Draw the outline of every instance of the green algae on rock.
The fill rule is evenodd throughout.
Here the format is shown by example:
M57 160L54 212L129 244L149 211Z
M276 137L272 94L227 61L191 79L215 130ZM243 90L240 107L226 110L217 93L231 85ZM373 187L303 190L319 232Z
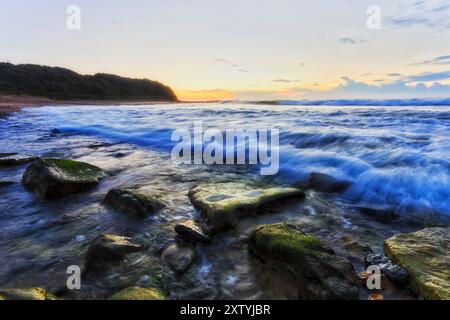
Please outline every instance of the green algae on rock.
M132 216L137 217L144 218L158 211L165 207L165 203L161 200L160 196L154 195L150 195L136 192L136 191L128 189L121 189L117 188L115 189L111 189L107 194L104 201L105 204L119 211Z
M278 224L262 225L258 226L249 238L249 248L258 256L270 264L278 271L289 274L295 281L298 288L300 298L305 299L317 300L338 299L359 299L359 288L356 273L351 263L343 258L336 256L332 250L324 245L319 239L304 233L295 226L287 223L276 223Z
M242 182L227 182L221 183L203 184L189 191L189 197L193 205L201 210L202 214L210 220L214 229L231 228L235 226L238 222L239 218L255 211L261 207L270 203L283 199L295 197L304 197L304 192L298 188L276 187L258 187Z
M58 198L85 191L97 185L104 174L100 168L87 163L70 160L49 158L43 158L32 163L25 172L22 178L22 184L28 189L35 192L45 199L51 199Z
M58 298L53 295L49 293L43 288L27 288L23 289L0 289L0 300L57 300Z
M450 300L450 228L427 228L413 233L401 234L396 235L384 241L385 254L409 272L411 288L418 294L422 295L425 299L436 300Z
M123 290L113 295L109 300L165 300L165 295L159 289L151 288L135 287L131 287Z

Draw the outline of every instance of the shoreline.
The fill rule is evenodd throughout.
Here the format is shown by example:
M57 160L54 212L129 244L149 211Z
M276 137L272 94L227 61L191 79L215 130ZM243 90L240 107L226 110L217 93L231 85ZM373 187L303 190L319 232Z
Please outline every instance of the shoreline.
M15 112L22 110L24 108L50 106L68 106L77 105L81 106L94 105L109 105L113 106L126 105L142 105L161 104L184 103L189 103L191 102L172 101L174 102L166 101L158 101L136 100L55 100L43 97L29 96L0 95L0 118L4 118Z

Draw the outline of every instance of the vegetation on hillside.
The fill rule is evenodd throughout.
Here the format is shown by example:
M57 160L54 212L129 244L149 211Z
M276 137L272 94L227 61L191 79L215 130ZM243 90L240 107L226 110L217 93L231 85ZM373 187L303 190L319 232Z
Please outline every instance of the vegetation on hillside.
M52 67L28 64L18 65L7 63L0 63L0 94L37 96L63 100L74 99L111 100L142 100L165 101L178 101L172 89L158 82L145 79L131 79L109 74L81 75L71 70L57 67Z

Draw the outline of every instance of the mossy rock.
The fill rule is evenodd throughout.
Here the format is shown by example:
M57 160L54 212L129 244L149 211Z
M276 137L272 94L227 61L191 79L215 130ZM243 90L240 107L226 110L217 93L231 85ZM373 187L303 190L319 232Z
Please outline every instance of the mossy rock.
M298 188L275 187L257 187L246 183L238 182L227 182L223 183L206 184L198 186L189 192L189 196L191 201L194 206L201 210L202 214L209 219L214 229L232 228L236 225L241 217L252 213L264 206L283 199L295 197L304 197L304 192Z
M434 300L450 300L450 228L427 228L416 232L405 234L398 234L384 241L384 251L387 256L407 270L410 276L410 280L411 288L418 294L422 295L425 299Z
M59 198L73 194L85 191L97 185L104 175L101 169L87 163L62 159L45 158L36 161L29 166L25 172L22 179L22 184L28 189L35 192L45 199Z
M28 288L24 289L0 289L0 300L58 300L57 297L49 293L45 289L39 288Z
M125 237L119 235L103 234L94 241L89 248L86 255L86 271L96 271L104 269L108 263L118 261L128 254L140 251L145 249L141 245L133 242L131 238Z
M299 293L299 298L315 300L342 299L359 299L359 288L356 273L351 263L346 259L336 256L333 251L322 243L319 239L304 233L291 224L285 223L258 226L249 238L249 246L252 251L277 270L283 274L289 275L296 283Z
M128 189L124 189L116 188L118 189L113 189L108 192L105 198L104 203L118 211L122 212L130 216L144 218L150 215L155 213L165 207L166 205L159 195L152 195L140 193L133 190Z
M134 287L130 287L119 292L113 295L109 300L165 300L165 294L158 289L152 288Z

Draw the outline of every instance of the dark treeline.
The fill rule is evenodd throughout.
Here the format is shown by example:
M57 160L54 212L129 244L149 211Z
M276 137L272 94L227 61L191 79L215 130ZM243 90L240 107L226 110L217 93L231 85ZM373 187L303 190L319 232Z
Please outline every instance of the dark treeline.
M177 101L177 98L171 88L158 82L145 79L132 79L109 74L81 75L69 69L28 64L18 65L7 63L0 63L0 94L37 96L63 100L74 99L115 100L141 100L164 101Z

